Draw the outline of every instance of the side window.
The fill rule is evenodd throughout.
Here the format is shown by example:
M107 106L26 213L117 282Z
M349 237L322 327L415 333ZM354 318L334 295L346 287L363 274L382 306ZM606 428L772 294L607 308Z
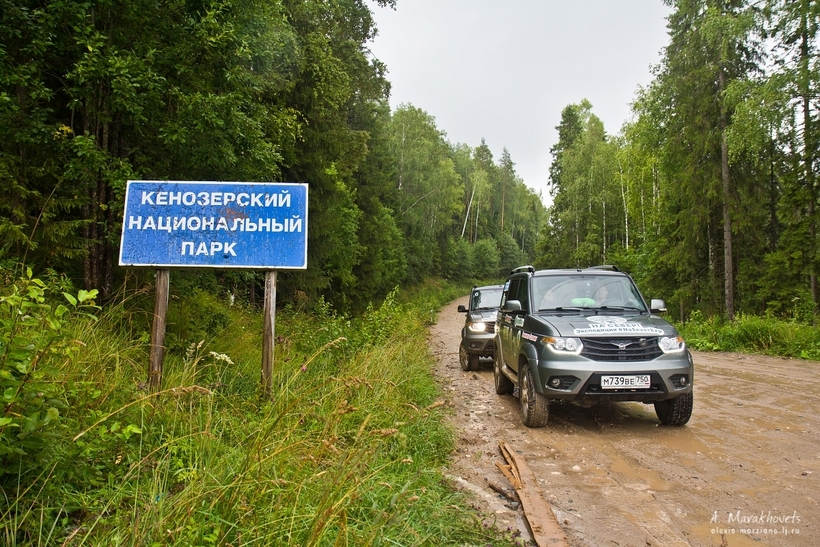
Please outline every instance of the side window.
M478 309L481 305L481 292L479 291L473 291L472 295L471 300L470 310L474 310Z
M521 304L522 310L529 312L529 278L525 278L520 280L520 284L518 290L518 299Z
M516 300L518 291L519 281L518 279L513 279L508 281L508 287L503 296L502 306L509 300Z

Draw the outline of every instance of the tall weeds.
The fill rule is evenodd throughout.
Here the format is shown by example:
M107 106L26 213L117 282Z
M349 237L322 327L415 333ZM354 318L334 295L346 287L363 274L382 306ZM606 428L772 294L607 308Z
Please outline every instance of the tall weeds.
M213 339L188 341L166 357L162 389L154 394L146 390L147 324L122 316L135 312L124 303L99 312L97 322L79 315L60 324L60 339L78 352L42 352L41 361L49 372L37 381L47 384L57 414L28 435L40 441L23 445L14 434L6 440L14 449L1 454L0 543L12 546L295 545L320 546L508 544L492 530L479 525L479 518L447 484L440 470L453 447L452 433L444 426L424 333L448 291L437 288L417 293L411 302L399 303L396 293L358 319L339 316L322 303L309 313L288 308L278 311L273 400L262 399L259 387L261 356L261 318L256 311L223 305L212 296L196 294L229 319ZM54 313L63 291L44 286L40 314ZM9 304L2 308L3 319L10 322L20 310ZM19 333L8 331L2 341L7 354ZM6 415L22 424L23 407L19 405ZM4 289L5 296L19 290L20 282Z

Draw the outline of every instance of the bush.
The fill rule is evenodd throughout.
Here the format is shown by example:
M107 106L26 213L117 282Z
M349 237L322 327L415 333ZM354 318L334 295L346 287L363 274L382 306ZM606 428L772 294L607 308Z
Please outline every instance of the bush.
M33 276L30 268L23 277L7 287L0 299L0 391L3 411L0 415L0 475L19 472L15 462L23 458L29 464L36 460L37 453L51 445L51 427L60 418L60 410L65 408L66 384L53 382L56 361L74 359L82 349L82 344L66 334L64 327L69 320L92 321L97 318L87 312L96 308L92 302L98 291L80 291L74 295L67 281L54 275L44 281Z

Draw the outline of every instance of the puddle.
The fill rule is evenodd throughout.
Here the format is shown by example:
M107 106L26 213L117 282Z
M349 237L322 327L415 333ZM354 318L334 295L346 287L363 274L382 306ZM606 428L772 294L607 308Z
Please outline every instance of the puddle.
M707 444L696 438L692 432L687 430L673 430L668 431L663 429L658 431L657 440L666 446L674 450L691 454L711 454L719 451L712 445Z
M626 460L619 456L613 454L610 470L618 473L629 479L642 482L647 484L649 489L659 491L669 491L673 484L660 478L656 472L651 470L631 465Z

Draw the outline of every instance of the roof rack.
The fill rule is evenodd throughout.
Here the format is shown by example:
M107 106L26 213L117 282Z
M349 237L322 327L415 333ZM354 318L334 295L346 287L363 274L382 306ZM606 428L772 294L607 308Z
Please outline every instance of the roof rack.
M591 269L606 270L611 271L620 272L620 270L617 266L613 265L600 265L596 266L592 266L585 269Z
M532 273L535 271L534 267L531 265L525 265L527 266L522 266L512 269L510 273L511 275L517 273L527 272Z

